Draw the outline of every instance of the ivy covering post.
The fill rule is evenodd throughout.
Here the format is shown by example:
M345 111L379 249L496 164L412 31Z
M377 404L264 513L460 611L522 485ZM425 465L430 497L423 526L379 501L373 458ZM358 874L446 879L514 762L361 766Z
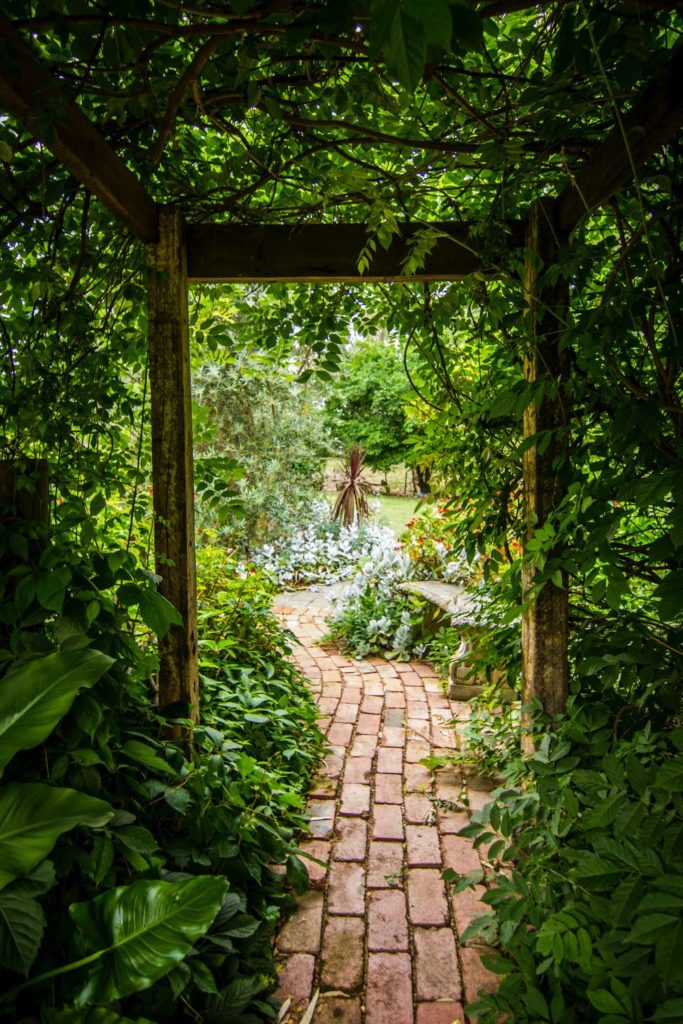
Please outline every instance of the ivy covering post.
M159 243L148 246L149 288L148 336L151 392L153 481L154 497L156 569L161 578L160 591L180 613L183 624L171 627L160 647L159 702L161 707L180 701L190 704L195 721L198 715L197 608L193 486L193 458L189 343L187 264L182 215L180 209L166 208L159 212Z
M542 396L537 394L525 410L523 424L525 438L530 442L523 455L523 471L527 557L529 543L540 530L553 530L552 516L563 498L562 463L567 456L566 432L568 413L565 385L567 357L561 349L560 340L565 326L568 291L566 279L547 281L547 269L556 264L559 245L555 227L556 200L541 200L530 209L526 240L526 291L528 304L529 352L525 360L525 375L530 384L544 385ZM522 705L540 700L547 714L555 715L566 711L568 687L568 625L569 613L566 571L554 562L562 557L559 545L553 549L545 566L545 575L552 575L537 593L539 568L527 560L523 570L524 611L522 625ZM528 716L522 738L523 748L528 754L532 749Z

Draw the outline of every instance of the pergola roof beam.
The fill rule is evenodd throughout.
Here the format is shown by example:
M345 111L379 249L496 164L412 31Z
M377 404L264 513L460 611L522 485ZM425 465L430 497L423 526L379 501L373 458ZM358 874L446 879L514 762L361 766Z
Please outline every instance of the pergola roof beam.
M15 30L10 20L0 12L0 106L13 116L26 122L31 133L44 144L73 175L143 242L155 242L158 236L158 208L141 183L120 158L95 126L67 94L31 47Z
M444 281L461 279L475 272L498 274L495 262L483 259L479 251L481 244L469 223L403 223L400 236L395 236L386 250L377 242L374 252L367 252L368 234L364 224L240 225L224 224L188 225L187 232L189 282L309 283L409 281ZM437 237L422 266L415 274L406 274L405 263L411 254L410 244L416 233L432 229ZM509 221L507 244L512 247L523 246L524 228L522 221ZM365 249L369 264L365 273L358 270L359 257Z

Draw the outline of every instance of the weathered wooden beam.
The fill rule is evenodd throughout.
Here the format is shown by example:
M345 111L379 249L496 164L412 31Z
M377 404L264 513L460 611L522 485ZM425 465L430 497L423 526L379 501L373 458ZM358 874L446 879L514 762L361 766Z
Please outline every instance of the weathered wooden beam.
M73 175L140 239L146 242L154 242L157 237L157 207L140 182L111 147L96 127L66 93L29 44L20 37L7 17L0 12L0 107L16 118L25 121L30 132L48 148Z
M565 327L569 287L564 279L550 285L542 283L544 272L557 261L557 237L554 219L556 211L553 200L544 200L530 210L527 234L526 292L529 348L524 367L527 380L533 383L544 381L548 385L540 403L532 401L524 412L523 433L529 439L550 432L550 443L541 452L539 443L532 444L523 454L524 501L526 522L526 545L534 537L536 530L546 524L564 497L562 462L567 456L567 438L568 408L565 387L567 357L559 343ZM522 704L527 705L538 699L550 716L566 711L568 684L569 603L566 573L562 572L562 587L548 581L534 598L532 591L537 580L537 568L526 561L522 572L525 604L522 621ZM532 747L529 730L530 718L526 713L523 719L523 749L528 753ZM559 545L550 553L550 558L561 558L562 551Z
M586 214L596 209L635 177L636 170L680 129L683 123L683 46L679 45L666 66L641 95L630 111L622 117L604 141L558 197L556 225L560 235L570 233Z
M374 253L369 255L369 267L362 275L358 269L358 260L369 240L364 224L236 225L231 224L189 225L187 229L188 249L188 278L191 283L210 282L301 282L328 283L332 282L433 281L457 280L475 272L498 273L495 263L480 256L481 242L468 223L406 223L401 225L401 235L394 238L386 251L378 244ZM411 252L411 240L426 229L434 231L435 242L421 270L414 274L406 274L405 263ZM524 226L522 221L510 221L507 225L506 245L519 249L524 243Z
M193 488L193 462L187 272L182 216L178 209L162 209L159 218L159 242L148 247L149 288L148 335L151 396L153 488L154 499L156 570L161 579L160 591L180 613L183 625L172 627L160 647L159 705L163 707L180 701L190 705L195 719L198 713L199 693L197 653L197 604Z

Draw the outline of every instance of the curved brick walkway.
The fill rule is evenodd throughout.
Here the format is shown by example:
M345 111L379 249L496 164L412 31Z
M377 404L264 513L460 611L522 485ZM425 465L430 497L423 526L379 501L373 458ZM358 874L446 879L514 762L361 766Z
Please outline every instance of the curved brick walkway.
M481 866L477 850L456 832L468 821L468 812L486 802L487 792L457 771L439 772L436 782L419 759L453 745L445 721L468 716L467 704L447 700L430 666L420 663L403 664L372 657L358 662L315 644L324 633L328 601L322 593L304 592L280 596L275 611L301 642L294 655L316 695L330 750L308 800L313 837L302 846L326 866L308 862L312 886L279 934L277 945L280 973L279 998L292 1000L285 1022L293 1024L301 1019L315 991L320 989L314 1024L449 1024L465 1020L462 1005L475 998L478 988L490 988L494 977L481 966L478 949L458 942L468 922L485 909L474 890L450 897L440 876L446 866L463 873Z

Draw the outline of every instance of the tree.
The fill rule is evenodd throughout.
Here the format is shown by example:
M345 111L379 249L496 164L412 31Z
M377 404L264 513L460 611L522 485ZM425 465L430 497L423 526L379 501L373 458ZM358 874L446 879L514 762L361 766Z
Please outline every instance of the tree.
M325 423L330 434L344 452L356 445L362 448L367 462L374 470L386 470L406 458L406 442L411 430L406 410L410 389L402 364L400 352L389 339L376 338L357 342L331 383L325 407Z
M208 507L201 521L222 523L230 543L246 547L276 539L288 527L305 522L312 502L320 496L324 473L324 459L329 449L315 382L298 383L286 374L280 373L256 351L245 351L228 363L205 362L193 374L193 392L198 403L194 419L199 427L196 460L198 487ZM239 516L235 515L237 507L234 497L239 497Z

